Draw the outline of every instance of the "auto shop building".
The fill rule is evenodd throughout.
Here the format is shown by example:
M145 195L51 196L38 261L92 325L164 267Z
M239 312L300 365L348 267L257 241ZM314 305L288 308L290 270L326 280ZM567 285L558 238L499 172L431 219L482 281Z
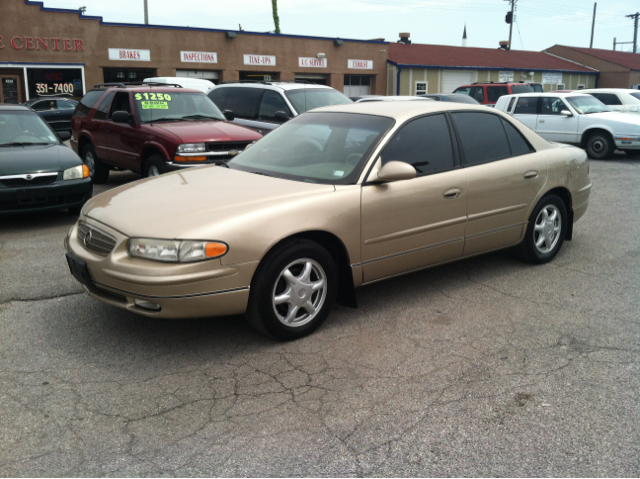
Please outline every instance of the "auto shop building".
M47 8L42 3L28 0L3 0L0 18L0 103L18 103L40 96L63 96L79 98L96 83L137 81L156 76L184 76L210 79L215 82L238 80L303 80L328 85L348 95L384 94L386 90L387 61L387 42L380 40L358 40L170 26L108 23L100 17L85 16L78 10Z

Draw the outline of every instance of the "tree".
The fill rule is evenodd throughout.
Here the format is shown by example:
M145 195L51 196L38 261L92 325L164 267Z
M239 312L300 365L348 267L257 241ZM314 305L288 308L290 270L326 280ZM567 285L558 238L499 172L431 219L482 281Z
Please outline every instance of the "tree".
M275 27L275 32L276 34L280 34L279 18L277 10L277 0L272 0L272 6L273 16Z

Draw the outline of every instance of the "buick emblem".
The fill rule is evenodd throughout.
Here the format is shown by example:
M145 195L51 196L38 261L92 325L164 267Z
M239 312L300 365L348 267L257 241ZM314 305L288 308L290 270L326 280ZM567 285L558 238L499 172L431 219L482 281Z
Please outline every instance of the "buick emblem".
M90 243L92 236L92 230L89 230L89 231L84 238L84 244L86 247Z
M229 150L229 155L231 156L235 156L240 153L239 152L238 150L231 150L230 152Z

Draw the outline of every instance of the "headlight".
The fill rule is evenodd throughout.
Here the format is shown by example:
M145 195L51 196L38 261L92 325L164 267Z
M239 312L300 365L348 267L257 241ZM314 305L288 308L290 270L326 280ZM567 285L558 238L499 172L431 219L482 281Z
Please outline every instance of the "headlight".
M168 262L193 262L211 259L224 255L228 250L227 244L219 242L195 241L186 240L184 241L140 238L134 238L129 240L128 247L129 253L133 256L157 261Z
M183 144L179 145L177 149L177 153L198 153L205 152L206 148L204 143L194 143L192 144Z
M90 175L90 171L86 165L78 165L78 166L64 170L63 175L63 180L70 180L88 178Z

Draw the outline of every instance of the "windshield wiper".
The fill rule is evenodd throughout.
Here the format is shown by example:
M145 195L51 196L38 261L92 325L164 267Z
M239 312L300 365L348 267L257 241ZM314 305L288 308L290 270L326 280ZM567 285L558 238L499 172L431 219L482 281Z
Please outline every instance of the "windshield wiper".
M56 143L38 142L14 142L10 143L0 144L0 147L8 147L21 146L42 145L49 145L54 144Z
M228 162L222 161L217 161L219 162L215 162L214 165L219 166L225 167L226 168L230 168L227 163Z
M219 121L224 121L223 119L216 117L209 116L205 115L186 115L188 116L183 116L182 119L190 119L188 120L195 119L209 119Z
M252 171L249 173L251 173L264 176L271 177L272 177L272 175L265 173L256 171Z

